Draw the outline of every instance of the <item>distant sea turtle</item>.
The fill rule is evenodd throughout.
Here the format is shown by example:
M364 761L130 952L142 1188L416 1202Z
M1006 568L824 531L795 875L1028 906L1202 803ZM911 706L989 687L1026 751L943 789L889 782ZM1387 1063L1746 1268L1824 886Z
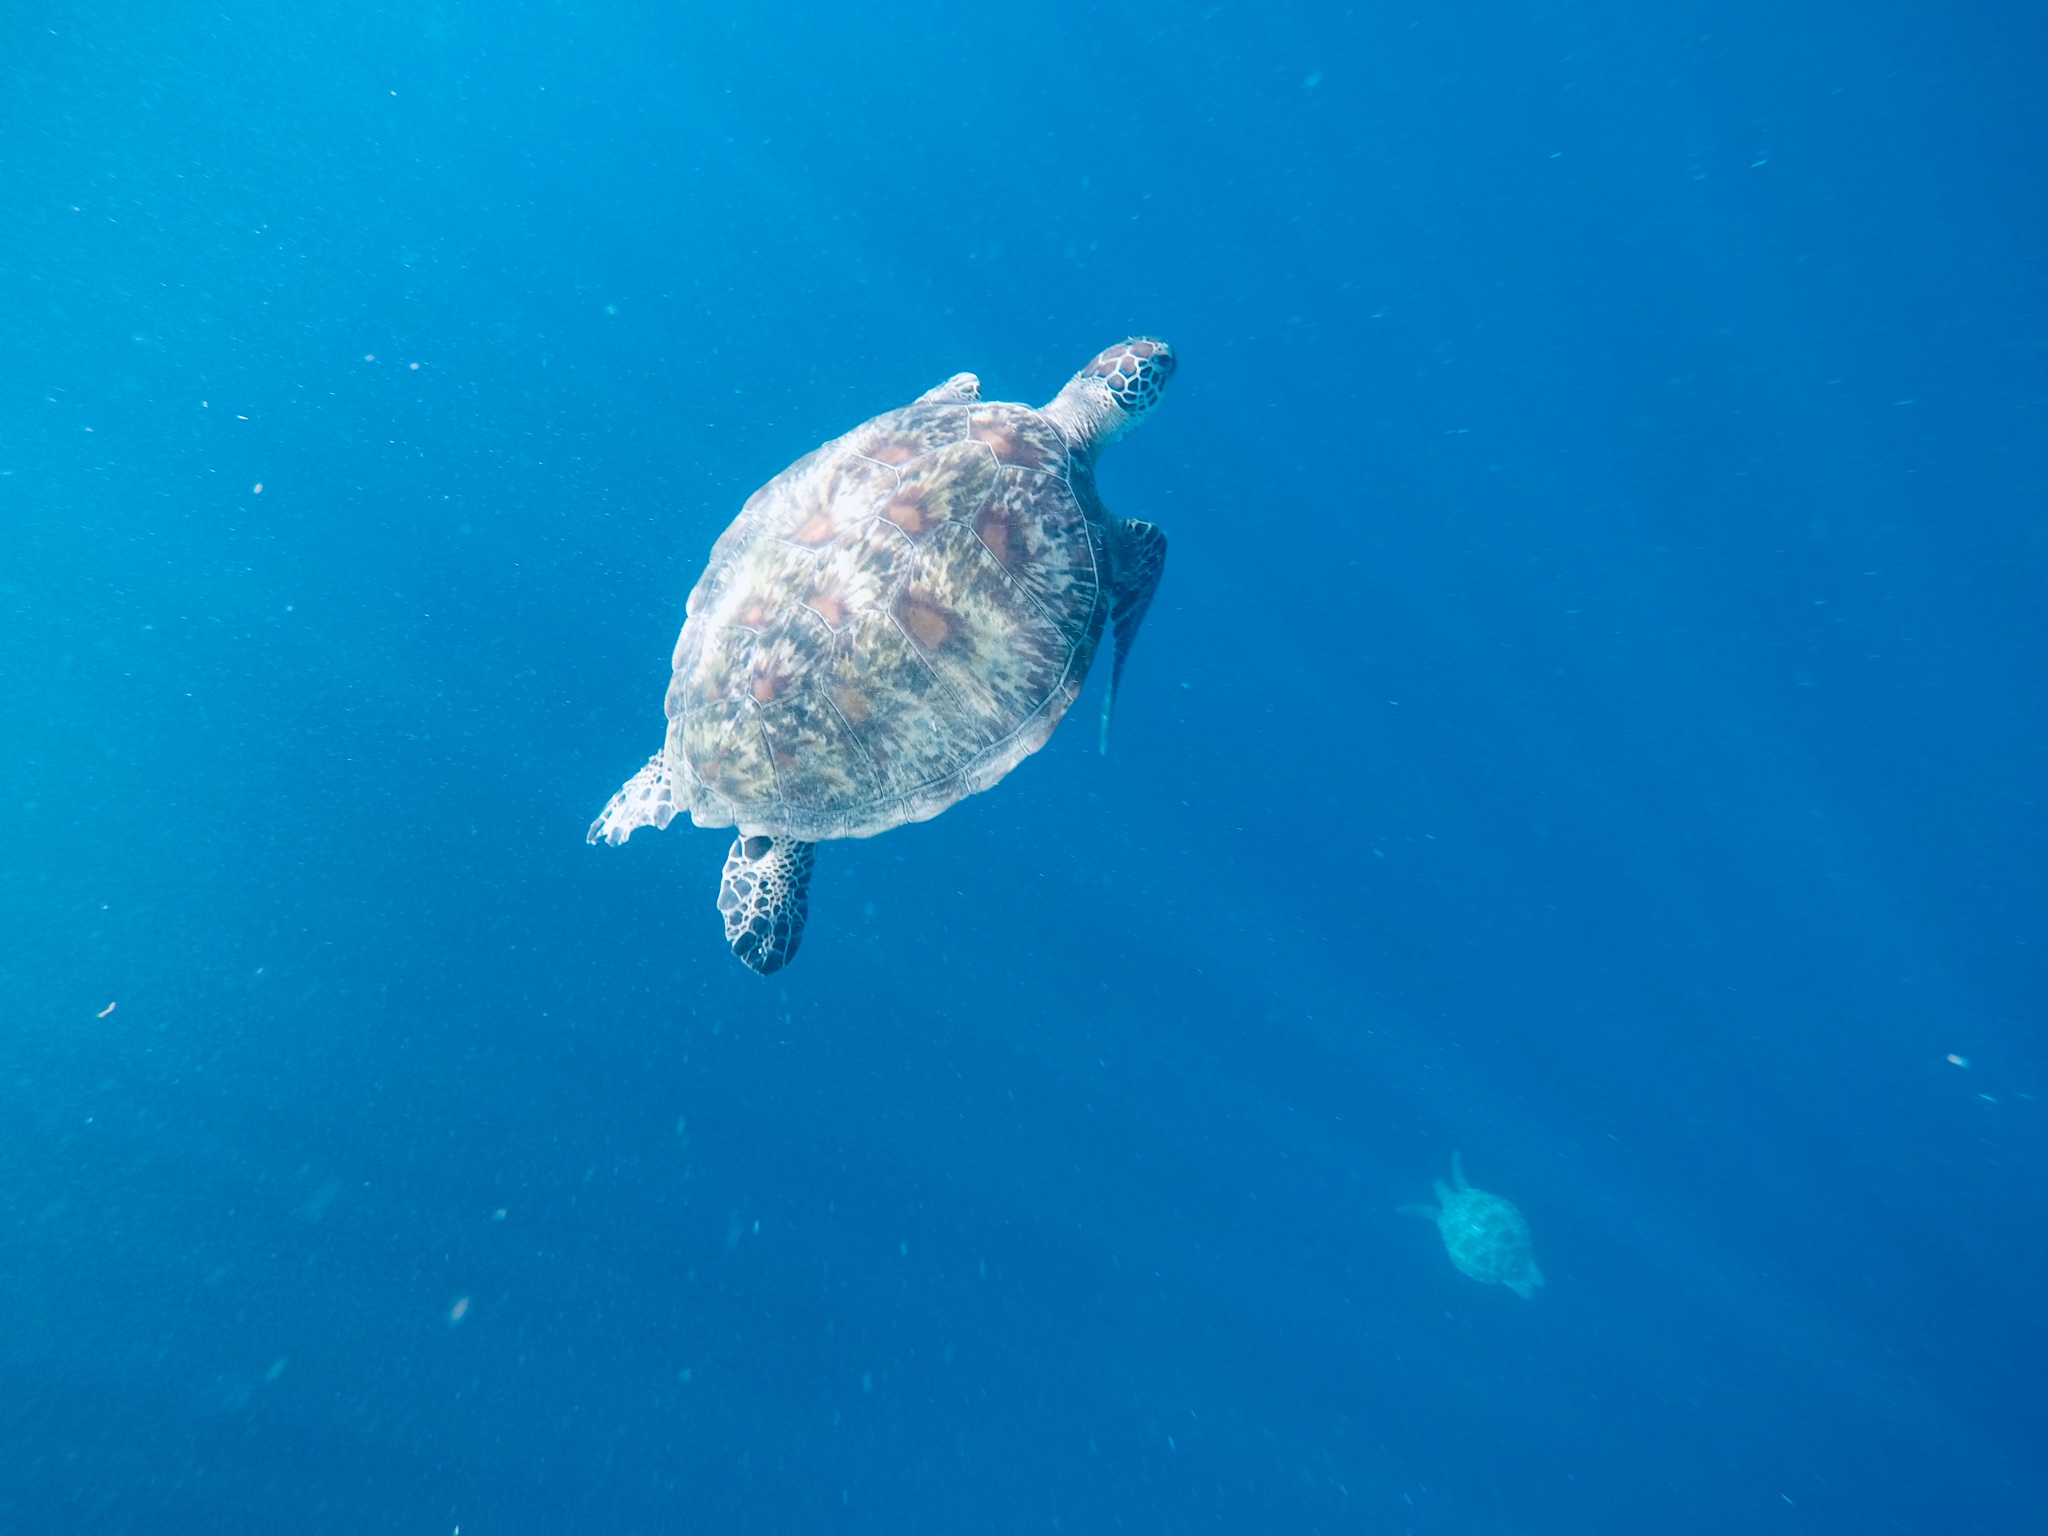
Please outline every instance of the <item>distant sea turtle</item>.
M1436 1221L1450 1259L1461 1272L1481 1282L1503 1284L1527 1300L1545 1280L1534 1259L1528 1225L1517 1206L1500 1196L1470 1187L1464 1176L1459 1153L1453 1152L1454 1189L1437 1180L1433 1187L1441 1208L1403 1207L1402 1212Z
M737 828L717 898L733 953L763 976L789 963L801 939L816 841L867 836L935 816L964 796L989 788L1045 742L1080 691L1107 620L1114 628L1115 658L1101 726L1104 751L1115 686L1163 570L1167 540L1152 524L1111 516L1097 496L1093 470L1100 453L1153 410L1176 364L1166 342L1135 337L1101 351L1044 407L981 401L978 378L965 372L801 458L755 493L717 542L688 602L666 701L665 745L613 798L589 831L589 842L623 843L643 824L662 828L683 811L699 826Z

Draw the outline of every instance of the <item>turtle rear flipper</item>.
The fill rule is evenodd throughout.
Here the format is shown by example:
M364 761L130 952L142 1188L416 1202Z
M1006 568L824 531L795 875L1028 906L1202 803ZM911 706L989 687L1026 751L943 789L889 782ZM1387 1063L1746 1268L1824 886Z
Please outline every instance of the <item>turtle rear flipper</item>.
M724 867L717 905L723 916L726 935L733 953L749 968L764 976L777 972L792 959L799 946L807 914L807 888L814 864L815 844L788 837L743 834L736 837Z
M624 844L638 827L650 825L658 829L665 828L677 813L678 807L673 781L666 767L666 750L656 753L640 771L616 792L587 833L587 843Z
M1164 568L1167 548L1167 538L1156 526L1146 522L1126 519L1112 531L1111 547L1113 582L1111 618L1114 630L1114 653L1111 679L1104 698L1098 750L1105 756L1116 690L1135 637L1154 596Z

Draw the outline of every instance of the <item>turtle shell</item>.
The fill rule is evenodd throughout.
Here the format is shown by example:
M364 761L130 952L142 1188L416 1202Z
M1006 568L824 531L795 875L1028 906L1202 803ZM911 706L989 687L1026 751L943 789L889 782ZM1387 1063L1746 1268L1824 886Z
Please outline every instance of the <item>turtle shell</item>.
M1445 1247L1455 1266L1469 1277L1483 1282L1504 1284L1525 1297L1544 1281L1533 1255L1530 1230L1520 1210L1507 1199L1478 1189L1452 1190L1438 1183L1437 1188L1442 1207L1439 1224Z
M801 459L756 492L718 542L692 595L673 661L663 767L697 825L814 839L866 836L937 814L962 797L990 786L1045 742L1082 687L1109 605L1103 519L1088 468L1040 413L1022 405L977 401L915 404L880 416Z

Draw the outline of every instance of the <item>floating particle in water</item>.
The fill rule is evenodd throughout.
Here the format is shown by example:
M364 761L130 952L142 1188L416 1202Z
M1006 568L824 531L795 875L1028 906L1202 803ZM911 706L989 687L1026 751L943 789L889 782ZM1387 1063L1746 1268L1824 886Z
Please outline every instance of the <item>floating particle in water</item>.
M1960 1068L1968 1068L1970 1064L1968 1058L1960 1054L1951 1052L1945 1058L1948 1062Z
M115 1011L116 1003L110 1002L107 1006L96 1015L96 1017L103 1019Z
M453 1304L448 1315L448 1322L451 1327L460 1324L466 1316L471 1304L471 1296L465 1295L458 1298Z

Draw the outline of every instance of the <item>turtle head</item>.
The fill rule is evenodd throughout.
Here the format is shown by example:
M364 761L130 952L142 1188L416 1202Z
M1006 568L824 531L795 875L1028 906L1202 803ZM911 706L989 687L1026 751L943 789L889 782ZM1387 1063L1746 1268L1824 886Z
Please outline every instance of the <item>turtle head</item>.
M1091 458L1140 423L1155 408L1177 364L1170 344L1156 338L1136 337L1109 346L1083 367L1043 411L1076 450Z

